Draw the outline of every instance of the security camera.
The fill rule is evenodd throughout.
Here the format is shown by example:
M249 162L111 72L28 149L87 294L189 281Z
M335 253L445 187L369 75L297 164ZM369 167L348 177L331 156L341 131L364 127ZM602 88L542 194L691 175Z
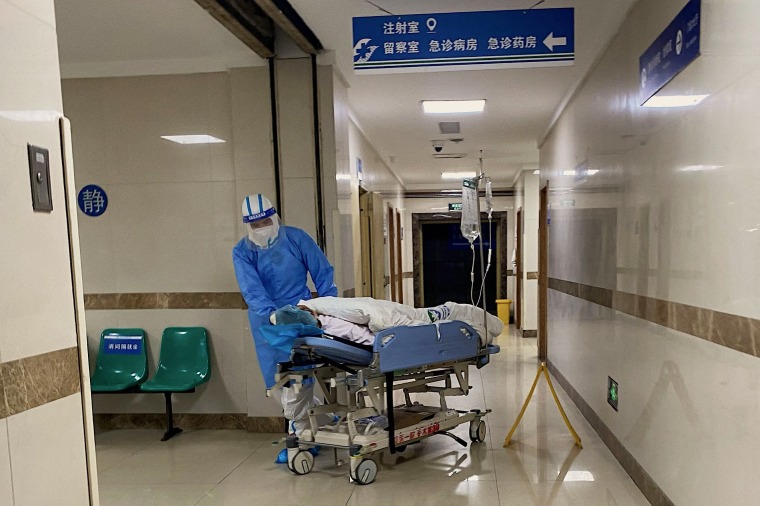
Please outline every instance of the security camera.
M443 149L444 145L444 141L443 141L437 140L439 141L432 141L432 144L434 149L436 153L440 153Z

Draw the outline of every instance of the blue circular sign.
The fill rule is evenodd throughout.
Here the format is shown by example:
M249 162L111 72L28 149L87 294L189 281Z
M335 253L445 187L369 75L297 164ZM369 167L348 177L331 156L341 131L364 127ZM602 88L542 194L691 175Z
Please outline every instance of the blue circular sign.
M96 217L102 215L106 210L108 203L108 199L104 190L100 187L93 184L84 186L79 192L78 197L78 205L82 212L89 216Z

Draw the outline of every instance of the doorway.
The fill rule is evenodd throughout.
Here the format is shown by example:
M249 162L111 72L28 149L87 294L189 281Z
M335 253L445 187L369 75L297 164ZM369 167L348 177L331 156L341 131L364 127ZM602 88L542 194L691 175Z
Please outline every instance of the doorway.
M361 271L362 295L366 297L374 297L373 284L372 240L372 195L360 186L359 191L360 223L361 263Z
M439 305L448 301L472 304L480 306L479 299L481 279L480 237L474 243L475 248L474 263L474 287L470 275L473 265L473 254L468 241L461 234L459 221L448 223L430 223L422 225L422 246L424 251L422 268L425 275L425 281L423 289L423 305L427 307ZM496 268L490 268L486 276L484 287L486 298L486 306L489 312L496 312ZM484 221L481 225L485 239L482 244L485 251L489 246L488 221ZM493 243L497 242L495 232L496 226L492 223L490 236Z

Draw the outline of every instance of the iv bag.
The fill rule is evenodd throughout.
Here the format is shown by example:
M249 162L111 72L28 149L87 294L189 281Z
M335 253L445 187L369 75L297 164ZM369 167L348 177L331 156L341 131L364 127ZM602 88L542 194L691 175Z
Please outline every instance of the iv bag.
M463 179L462 196L461 226L460 228L463 236L472 244L476 238L480 235L480 226L478 184L477 180Z
M486 181L485 196L486 210L489 219L491 218L493 209L493 204L492 183L489 177Z

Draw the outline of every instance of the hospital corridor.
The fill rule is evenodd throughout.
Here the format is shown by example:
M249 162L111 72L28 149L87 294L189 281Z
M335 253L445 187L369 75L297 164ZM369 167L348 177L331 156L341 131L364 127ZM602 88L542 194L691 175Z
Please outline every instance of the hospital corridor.
M760 501L760 144L756 133L760 107L760 2L752 0L0 0L0 353L0 506L247 505L757 506Z
M383 456L377 482L365 487L345 480L346 457L338 467L332 452L323 452L315 461L315 470L297 480L284 466L273 463L280 446L276 435L225 430L188 432L179 439L160 443L161 430L116 430L103 433L96 441L102 504L243 504L312 504L316 505L401 504L446 505L473 504L529 506L540 504L567 505L645 505L649 503L565 394L560 397L584 446L579 450L564 424L546 384L541 382L508 451L501 446L535 378L536 342L523 340L511 327L497 339L503 350L488 367L471 377L472 392L450 406L466 409L475 405L493 410L488 416L488 435L483 444L467 449L448 437L433 438L396 455ZM454 431L467 440L466 427Z

